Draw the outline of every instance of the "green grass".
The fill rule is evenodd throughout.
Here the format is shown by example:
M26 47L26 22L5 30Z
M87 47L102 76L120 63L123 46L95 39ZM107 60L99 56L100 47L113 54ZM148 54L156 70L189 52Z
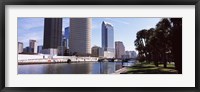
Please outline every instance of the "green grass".
M159 64L159 65L157 68L154 64L150 63L152 64L142 63L138 63L140 64L137 64L131 67L129 67L127 72L123 74L177 74L177 70L175 70L175 68L174 64L169 64L168 63L167 68L163 68L163 64Z

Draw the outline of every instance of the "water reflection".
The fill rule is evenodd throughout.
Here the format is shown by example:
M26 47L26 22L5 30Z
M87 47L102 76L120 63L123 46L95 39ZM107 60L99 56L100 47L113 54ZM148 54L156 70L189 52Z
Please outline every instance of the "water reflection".
M83 62L81 63L69 63L71 64L65 63L49 64L38 64L22 65L18 65L18 74L108 74L113 73L117 70L123 67L124 64L126 66L128 64L134 64L132 63L123 63L123 66L122 63L123 62Z

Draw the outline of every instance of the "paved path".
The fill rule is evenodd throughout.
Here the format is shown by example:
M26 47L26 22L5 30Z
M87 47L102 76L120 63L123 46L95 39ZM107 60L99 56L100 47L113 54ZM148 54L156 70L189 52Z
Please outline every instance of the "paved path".
M123 68L122 68L114 72L113 74L117 74L124 73L128 71L128 69L129 68L125 67Z

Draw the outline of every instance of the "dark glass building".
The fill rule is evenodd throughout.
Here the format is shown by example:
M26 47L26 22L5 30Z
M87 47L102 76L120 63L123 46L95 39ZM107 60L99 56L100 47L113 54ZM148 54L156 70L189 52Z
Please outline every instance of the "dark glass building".
M56 48L58 48L58 46L61 46L62 36L62 18L45 18L44 21L44 38L43 45L43 49Z
M114 30L112 24L108 23L103 21L102 26L102 49L103 47L104 51L107 51L114 52Z

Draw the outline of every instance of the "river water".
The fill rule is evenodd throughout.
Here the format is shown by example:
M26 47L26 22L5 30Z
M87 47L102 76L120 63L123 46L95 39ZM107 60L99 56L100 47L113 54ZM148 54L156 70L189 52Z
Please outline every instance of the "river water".
M130 66L134 64L134 62L128 62L124 63L120 62L81 62L77 63L65 63L47 64L36 64L22 65L18 65L18 74L109 74L113 73L117 70L123 67L124 66Z

